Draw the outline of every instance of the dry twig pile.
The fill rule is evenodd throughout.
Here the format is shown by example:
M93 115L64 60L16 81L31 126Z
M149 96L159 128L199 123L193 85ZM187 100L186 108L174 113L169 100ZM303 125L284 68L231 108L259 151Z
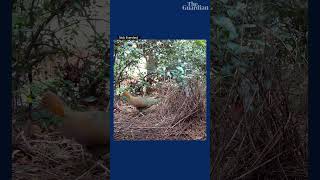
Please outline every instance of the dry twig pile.
M121 110L114 113L114 136L116 140L202 140L206 139L206 120L205 116L206 108L205 104L206 104L204 87L198 82L193 82L184 90L166 83L161 87L161 91L158 91L158 95L161 99L160 103L151 107L144 112L142 116L134 107L126 105L126 104L119 100L115 101L115 105Z

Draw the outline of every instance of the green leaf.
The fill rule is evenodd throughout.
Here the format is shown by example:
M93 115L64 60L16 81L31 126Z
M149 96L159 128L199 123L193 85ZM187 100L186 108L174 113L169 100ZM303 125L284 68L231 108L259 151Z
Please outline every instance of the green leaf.
M229 40L233 40L237 38L238 36L238 34L235 26L230 18L223 16L217 16L215 19L215 23L219 26L226 30L228 33L228 38Z
M245 53L253 53L257 51L253 49L246 46L241 46L237 43L232 42L228 42L227 45L228 49L232 51L232 52L236 54Z
M225 4L229 1L227 0L218 0L221 2Z
M83 101L89 103L95 102L97 99L95 96L91 96L87 97L81 100Z
M204 47L206 46L206 40L196 40L195 43L196 45Z
M227 9L227 14L231 17L236 17L240 15L239 11L238 11L235 9L229 9L228 11Z

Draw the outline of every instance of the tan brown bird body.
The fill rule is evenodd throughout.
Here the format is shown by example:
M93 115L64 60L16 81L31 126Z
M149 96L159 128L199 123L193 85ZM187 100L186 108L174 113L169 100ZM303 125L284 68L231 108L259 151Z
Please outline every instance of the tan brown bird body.
M151 107L151 106L156 104L160 101L159 100L152 97L140 97L131 95L130 93L126 91L126 92L122 93L124 94L122 95L126 97L129 104L134 106L135 107L140 111L147 108Z
M54 114L59 116L63 118L63 131L65 136L74 138L78 143L89 146L102 145L109 146L110 138L110 122L108 112L102 111L88 111L84 112L74 111L67 107L64 103L58 96L51 92L46 92L42 98L42 105Z

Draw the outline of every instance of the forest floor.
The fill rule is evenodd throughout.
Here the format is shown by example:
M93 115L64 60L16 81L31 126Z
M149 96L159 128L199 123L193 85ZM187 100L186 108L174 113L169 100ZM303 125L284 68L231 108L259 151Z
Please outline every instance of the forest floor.
M17 115L13 115L12 132L12 179L19 180L58 180L62 179L69 180L90 180L94 179L99 180L99 179L104 180L109 178L109 159L105 160L101 160L91 155L84 147L73 140L65 138L59 130L59 128L54 126L45 127L35 121L30 125L24 124L14 121L17 119Z
M114 136L115 140L205 140L207 136L206 133L206 105L205 94L203 90L204 88L199 85L194 88L187 93L180 89L169 84L164 84L157 92L156 96L160 98L160 102L157 104L152 106L141 113L134 107L126 103L120 99L116 99L114 105L115 109L114 116Z

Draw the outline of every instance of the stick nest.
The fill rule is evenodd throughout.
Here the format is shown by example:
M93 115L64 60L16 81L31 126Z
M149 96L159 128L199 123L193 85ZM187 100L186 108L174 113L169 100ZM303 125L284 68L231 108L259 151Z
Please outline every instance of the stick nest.
M43 129L40 125L33 123L28 131L13 123L12 138L12 178L16 180L58 180L62 179L71 180L85 180L93 179L102 180L109 179L110 175L109 166L109 157L105 160L100 160L99 158L95 157L84 147L73 140L65 138L60 132L55 129Z
M115 140L206 140L206 99L205 86L197 80L189 83L187 87L183 88L180 88L169 82L163 83L157 92L157 97L160 98L160 103L151 107L140 113L137 109L130 105L119 99L115 100L114 125L114 136Z

